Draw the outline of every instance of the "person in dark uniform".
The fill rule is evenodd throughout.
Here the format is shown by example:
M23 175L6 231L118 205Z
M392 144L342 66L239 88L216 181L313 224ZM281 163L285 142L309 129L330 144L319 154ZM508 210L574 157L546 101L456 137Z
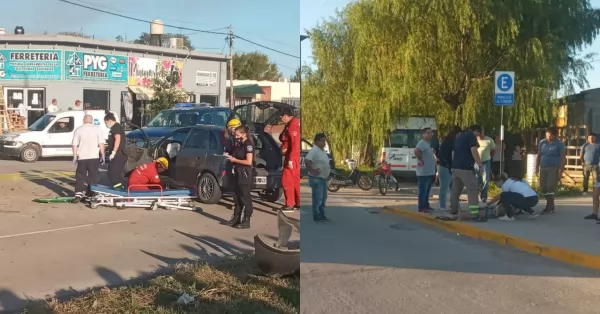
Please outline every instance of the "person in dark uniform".
M250 228L250 221L253 211L252 199L250 194L253 181L253 171L252 167L255 147L253 142L249 137L249 132L247 126L240 126L235 129L235 136L239 144L234 149L231 155L226 153L228 159L233 165L235 182L234 197L235 205L233 218L226 224L239 229L246 229ZM241 216L243 207L244 212L243 219Z
M123 173L128 158L125 152L125 132L121 124L117 122L113 113L107 111L103 121L110 130L108 138L108 142L109 162L107 176L108 174L108 179L113 188L124 188L123 181Z

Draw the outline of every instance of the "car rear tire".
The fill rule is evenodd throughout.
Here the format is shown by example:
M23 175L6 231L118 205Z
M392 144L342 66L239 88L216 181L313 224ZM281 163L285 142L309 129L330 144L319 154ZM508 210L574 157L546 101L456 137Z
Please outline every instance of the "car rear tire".
M208 204L214 204L218 203L221 199L222 195L222 191L216 178L212 174L208 173L203 173L198 179L196 187L197 191L196 191L198 199L201 203Z
M264 201L271 202L277 202L281 197L283 193L283 189L276 188L278 189L266 189L258 193L260 199Z
M20 160L26 163L31 163L35 162L39 159L40 153L40 152L39 148L35 145L31 144L26 144L21 151L20 156Z

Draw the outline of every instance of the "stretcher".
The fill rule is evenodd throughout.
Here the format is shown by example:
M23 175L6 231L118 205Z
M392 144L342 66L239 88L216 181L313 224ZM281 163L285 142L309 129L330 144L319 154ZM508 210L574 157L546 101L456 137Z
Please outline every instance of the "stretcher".
M101 205L115 207L118 209L122 209L126 207L133 207L144 208L154 210L161 208L173 210L197 210L192 204L191 200L194 196L190 189L173 189L163 190L162 186L158 185L130 185L127 190L123 189L116 189L111 187L100 185L92 185L91 188L95 195L90 199L90 207L94 209ZM151 190L139 191L135 191L135 187L156 188Z

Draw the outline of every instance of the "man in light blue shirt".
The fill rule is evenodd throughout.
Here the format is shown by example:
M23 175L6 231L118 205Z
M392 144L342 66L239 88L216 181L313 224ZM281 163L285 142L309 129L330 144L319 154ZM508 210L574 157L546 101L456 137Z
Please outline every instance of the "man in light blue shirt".
M416 169L416 173L418 180L418 210L421 212L427 213L432 210L429 203L429 197L431 189L435 179L436 167L436 158L434 154L434 150L431 145L431 141L433 136L433 132L431 128L424 128L422 131L422 139L417 144L414 150L415 157L418 159L418 165Z
M562 177L563 172L566 161L566 148L564 143L557 138L557 130L555 127L551 127L546 130L546 138L539 142L536 167L536 173L539 173L539 179L541 191L546 200L546 208L542 211L542 215L551 214L555 212L555 208L554 199L557 186Z
M583 190L584 193L587 193L589 184L590 174L591 174L595 183L596 176L596 172L598 165L600 161L600 146L595 143L595 137L593 134L589 134L587 138L587 142L582 146L580 156L584 173Z

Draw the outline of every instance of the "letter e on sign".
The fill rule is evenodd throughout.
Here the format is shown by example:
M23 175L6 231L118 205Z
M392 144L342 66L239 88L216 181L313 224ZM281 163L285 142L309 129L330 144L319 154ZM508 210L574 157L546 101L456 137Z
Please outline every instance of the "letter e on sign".
M494 86L495 84L494 104L497 106L514 106L514 99L515 73L511 71L496 71L495 74Z

